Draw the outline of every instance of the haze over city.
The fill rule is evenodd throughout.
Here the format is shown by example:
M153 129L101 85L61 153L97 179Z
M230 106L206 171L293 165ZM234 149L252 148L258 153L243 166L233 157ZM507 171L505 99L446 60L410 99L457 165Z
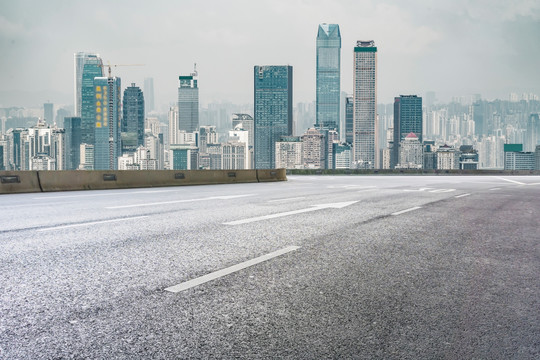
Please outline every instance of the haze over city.
M145 77L154 77L156 105L161 108L176 101L178 75L189 73L197 62L201 104L225 101L244 104L253 102L253 66L269 64L293 65L294 69L294 102L309 102L315 100L315 35L319 23L338 23L341 29L342 43L342 90L351 93L353 50L356 40L375 40L378 47L378 103L390 103L398 94L436 92L438 100L447 101L452 97L481 94L483 98L507 99L510 92L540 94L540 73L537 66L540 55L540 3L532 1L465 1L441 2L413 1L405 3L397 1L256 1L161 1L147 2L119 1L67 2L3 1L0 12L0 46L4 50L1 60L3 80L0 85L0 106L38 106L46 101L67 105L73 104L73 53L80 51L96 52L112 64L145 64L144 66L115 68L114 75L122 77L123 87L133 82L141 86Z

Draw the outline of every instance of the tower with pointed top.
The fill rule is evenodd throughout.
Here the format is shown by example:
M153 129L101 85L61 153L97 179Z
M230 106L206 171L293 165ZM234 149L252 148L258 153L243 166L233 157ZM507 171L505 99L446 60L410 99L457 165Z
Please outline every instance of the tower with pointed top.
M340 63L341 41L340 30L338 24L321 24L318 28L317 40L316 73L316 126L319 128L336 129L339 133L340 115Z

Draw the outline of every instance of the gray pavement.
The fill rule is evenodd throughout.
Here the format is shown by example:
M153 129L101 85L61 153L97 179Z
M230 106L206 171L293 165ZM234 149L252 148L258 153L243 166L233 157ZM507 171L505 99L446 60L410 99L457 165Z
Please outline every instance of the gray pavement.
M446 176L290 176L288 182L232 185L8 195L0 196L0 358L12 359L67 358L255 358L540 359L540 234L540 177ZM191 281L194 287L171 293L171 287Z

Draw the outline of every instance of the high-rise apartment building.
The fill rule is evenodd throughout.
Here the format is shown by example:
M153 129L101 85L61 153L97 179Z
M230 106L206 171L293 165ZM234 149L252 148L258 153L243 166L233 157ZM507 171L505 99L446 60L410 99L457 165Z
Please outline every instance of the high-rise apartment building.
M44 103L44 120L48 122L49 124L53 124L54 122L54 109L53 111L54 106L53 103Z
M391 168L394 168L397 164L401 162L400 157L400 150L402 141L411 133L413 133L421 144L423 140L423 127L422 98L415 95L401 95L395 98L394 102L393 143L391 159Z
M117 169L118 163L117 159L121 153L120 130L121 84L121 79L117 77L98 77L94 79L94 91L95 95L94 110L95 115L94 124L95 133L94 166L94 170L112 170Z
M339 131L340 117L340 65L341 39L339 25L335 24L321 24L318 28L317 40L316 73L316 126L319 128L335 129Z
M254 66L254 97L255 147L255 168L260 169L267 169L275 167L275 143L279 140L281 136L292 135L293 124L292 111L292 97L293 93L292 84L292 66Z
M95 116L96 102L94 90L94 78L103 76L103 64L102 60L98 54L80 52L75 54L75 116L81 116L81 135L83 143L94 144L95 140Z
M154 89L154 83L153 78L145 78L144 81L145 106L145 109L147 113L151 112L155 110Z
M358 168L368 169L379 168L379 162L378 127L377 110L377 48L372 40L368 41L357 41L357 45L354 49L354 74L353 78L354 104L353 142L354 158L354 166Z
M351 96L346 96L345 101L345 142L349 144L353 144L354 134L354 98Z
M136 149L140 146L144 146L145 102L143 93L139 87L135 86L133 82L130 87L128 87L124 90L123 101L123 105L122 109L123 113L122 121L121 132L131 134L136 140Z
M178 101L178 130L183 131L190 133L197 131L199 127L199 98L198 79L197 72L195 71L188 76L179 76Z

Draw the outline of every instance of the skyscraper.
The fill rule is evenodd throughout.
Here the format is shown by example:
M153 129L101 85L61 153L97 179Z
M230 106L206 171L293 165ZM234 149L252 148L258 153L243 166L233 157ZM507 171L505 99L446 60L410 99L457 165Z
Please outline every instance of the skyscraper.
M151 112L155 110L154 89L154 85L153 78L145 78L144 81L144 91L143 89L145 96L145 108L146 112Z
M144 139L145 101L143 93L139 87L135 86L133 82L130 87L128 87L124 90L123 101L123 112L121 132L131 134L136 141L135 148L144 145Z
M95 124L95 106L94 77L103 77L103 65L102 60L98 54L80 52L75 54L75 116L81 116L81 135L83 143L94 144L95 136L94 132Z
M78 169L80 161L80 155L81 135L81 117L65 117L64 120L65 138L66 166L66 170L74 170Z
M372 40L368 41L357 41L357 45L354 49L354 75L353 79L354 103L353 147L354 153L354 166L359 168L370 169L379 167L377 104L377 48Z
M255 158L255 169L267 169L275 167L275 143L280 140L280 136L292 135L293 124L292 111L292 66L254 66L254 88Z
M401 143L410 133L414 133L421 145L423 140L422 113L422 98L415 95L401 95L395 98L394 104L393 141L391 160L391 168L394 168L400 161L400 149Z
M44 103L44 120L46 120L49 124L53 124L54 122L54 109L53 111L54 106L53 103Z
M195 71L188 76L179 76L178 101L178 120L179 122L178 129L191 133L197 131L199 127L199 98L198 79L197 72Z
M118 168L117 159L120 153L120 126L121 80L117 77L95 77L94 82L95 101L94 106L95 118L94 122L95 134L94 161L94 170L113 170Z
M316 127L321 128L336 129L340 131L339 127L340 121L340 62L341 40L339 25L335 24L321 24L318 29L317 40L316 97Z
M346 96L345 103L345 142L349 144L353 144L354 134L354 100L353 96Z

